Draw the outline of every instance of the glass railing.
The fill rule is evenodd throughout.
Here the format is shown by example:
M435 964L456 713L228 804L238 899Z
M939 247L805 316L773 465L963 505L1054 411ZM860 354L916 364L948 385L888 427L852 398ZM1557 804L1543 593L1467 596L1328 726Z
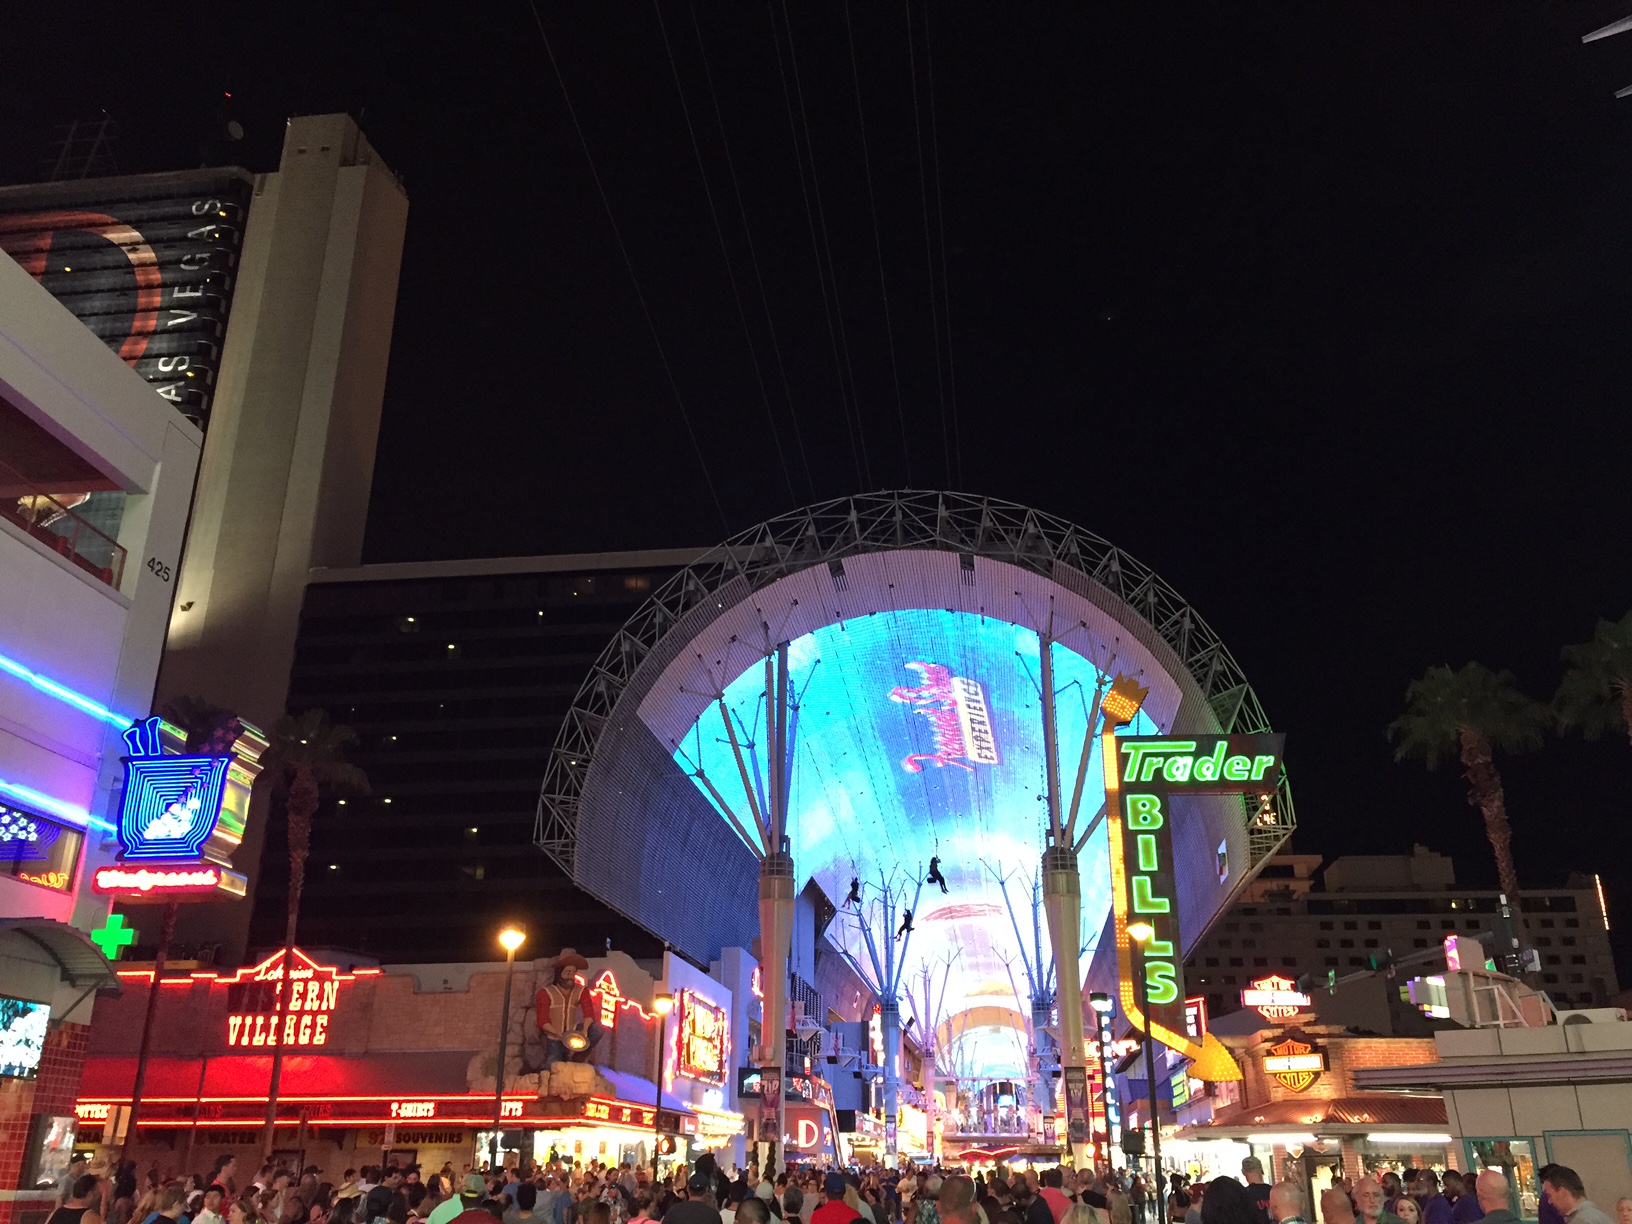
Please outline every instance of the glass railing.
M966 1117L954 1115L946 1117L942 1133L962 1135L1022 1135L1029 1132L1028 1120L1023 1116L982 1114Z
M112 538L75 513L73 507L84 502L89 494L47 493L39 490L33 482L0 460L0 485L5 491L0 498L0 515L57 553L115 589L120 586L127 551Z

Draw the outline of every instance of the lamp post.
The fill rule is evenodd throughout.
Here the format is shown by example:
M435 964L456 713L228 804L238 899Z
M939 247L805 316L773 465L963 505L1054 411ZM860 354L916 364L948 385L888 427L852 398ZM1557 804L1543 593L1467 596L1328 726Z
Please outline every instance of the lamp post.
M659 1040L657 1048L657 1067L655 1079L656 1084L652 1159L652 1185L655 1194L659 1176L659 1146L661 1134L661 1114L662 1086L666 1040L667 1018L673 1008L675 1000L673 994L665 992L654 994L653 1009L659 1016Z
M1155 928L1147 922L1136 922L1128 924L1127 933L1141 950L1136 975L1136 986L1141 1016L1145 1018L1144 1055L1147 1084L1147 1103L1151 1125L1152 1191L1158 1189L1161 1180L1159 1122L1157 1110L1154 1063L1154 1040L1149 1031L1148 983L1146 978L1145 953L1147 942L1155 936Z
M490 1145L490 1168L497 1171L501 1164L500 1150L502 1129L503 1095L506 1077L505 1072L515 953L525 941L526 933L510 926L499 934L498 941L506 953L506 973L500 1022L497 1062L495 1076L494 1127Z

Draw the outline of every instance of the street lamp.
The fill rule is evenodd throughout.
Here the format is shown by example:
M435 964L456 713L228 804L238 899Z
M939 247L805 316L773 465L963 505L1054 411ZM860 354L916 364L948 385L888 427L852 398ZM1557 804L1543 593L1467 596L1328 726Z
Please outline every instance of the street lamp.
M500 1022L497 1062L495 1076L494 1125L490 1146L490 1168L497 1170L500 1166L500 1150L508 1031L509 1027L515 953L526 940L526 933L516 927L507 927L498 935L498 941L506 954L506 973Z
M662 1086L666 1040L667 1019L674 1006L675 999L672 993L661 992L654 995L653 1010L658 1014L660 1026L657 1053L657 1062L652 1161L652 1183L655 1194L659 1176L659 1146L661 1135Z
M1147 1081L1147 1102L1151 1125L1152 1177L1152 1191L1159 1187L1161 1179L1159 1121L1157 1110L1154 1061L1154 1039L1151 1034L1145 958L1146 945L1156 934L1154 926L1148 922L1137 921L1127 925L1127 934L1138 945L1140 952L1136 974L1136 983L1140 1013L1143 1018L1144 1032L1144 1057Z

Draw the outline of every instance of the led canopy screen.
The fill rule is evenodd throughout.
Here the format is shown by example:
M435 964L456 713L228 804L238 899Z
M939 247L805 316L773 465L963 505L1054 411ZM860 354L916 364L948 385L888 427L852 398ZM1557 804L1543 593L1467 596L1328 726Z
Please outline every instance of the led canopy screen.
M905 890L905 907L935 856L948 889L925 883L915 914L905 981L912 984L920 965L959 956L944 1007L948 1016L979 1005L1025 1011L1028 989L1019 952L1032 957L1032 892L1047 824L1040 691L1040 640L1033 630L971 612L915 609L871 614L822 627L790 642L790 689L799 702L791 752L788 830L799 885L813 877L836 904L847 896L852 878L860 878L875 932L883 920L875 899L881 879ZM1099 669L1087 659L1057 644L1053 653L1063 805L1070 800ZM674 761L695 780L699 770L736 812L746 818L749 805L718 703L706 707L675 749ZM764 663L755 659L724 687L757 803L766 801ZM1097 941L1109 910L1108 849L1103 821L1081 853L1084 940ZM870 964L852 907L842 907L827 932L864 966ZM1079 832L1101 807L1105 793L1096 748L1081 798ZM1011 1050L990 1041L993 1070L1013 1074ZM997 877L1004 876L1020 929L1018 935ZM1150 723L1140 714L1133 733L1150 733Z

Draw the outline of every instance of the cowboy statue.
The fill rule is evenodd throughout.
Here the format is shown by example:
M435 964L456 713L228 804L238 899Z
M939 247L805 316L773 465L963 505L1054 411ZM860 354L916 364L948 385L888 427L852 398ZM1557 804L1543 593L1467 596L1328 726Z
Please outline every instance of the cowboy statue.
M536 1023L541 1043L539 1067L546 1067L562 1062L588 1063L605 1030L595 1015L588 991L580 975L589 968L587 960L570 948L564 948L555 959L552 968L546 968L547 981L535 996Z

